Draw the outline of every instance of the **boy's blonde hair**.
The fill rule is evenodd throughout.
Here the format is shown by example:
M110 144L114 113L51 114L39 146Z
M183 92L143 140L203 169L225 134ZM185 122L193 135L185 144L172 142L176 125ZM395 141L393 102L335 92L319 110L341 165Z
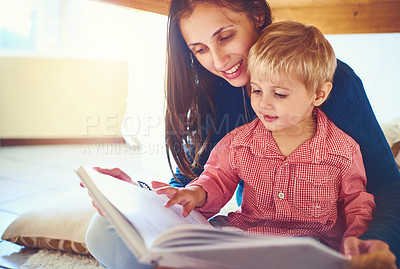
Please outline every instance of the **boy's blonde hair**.
M281 80L294 78L303 83L309 92L316 92L326 82L332 82L337 65L337 61L333 49L320 30L313 26L291 21L275 22L265 28L257 42L253 46L249 52L248 69L252 75L256 75L261 78L265 78L277 84Z

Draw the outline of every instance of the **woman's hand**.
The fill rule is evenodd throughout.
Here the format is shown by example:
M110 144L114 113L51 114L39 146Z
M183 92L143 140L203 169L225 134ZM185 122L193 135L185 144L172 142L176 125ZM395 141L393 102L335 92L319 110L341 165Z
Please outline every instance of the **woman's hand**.
M198 186L192 186L185 188L176 188L164 183L156 181L152 181L152 186L158 194L164 194L170 199L164 206L168 208L176 204L179 204L183 206L182 216L186 218L195 207L200 207L205 204L206 198L206 193L202 187Z
M93 167L93 169L103 174L109 175L116 178L129 183L133 183L132 179L124 172L118 168L108 169L97 167Z
M118 168L108 169L97 167L93 167L93 169L103 174L109 175L115 178L129 183L133 183L132 179L125 173L121 170ZM104 215L101 210L96 204L92 198L92 204L96 209L99 215L104 216ZM85 187L81 184L83 183L79 184L83 187Z
M93 206L97 211L99 215L104 216L103 212L101 210L97 205L90 194L89 192L89 196L90 196L92 200L92 204Z
M390 250L388 245L384 242L380 240L362 240L355 237L350 237L345 239L343 246L344 254L349 260L350 268L374 268L397 269L396 262L396 257Z

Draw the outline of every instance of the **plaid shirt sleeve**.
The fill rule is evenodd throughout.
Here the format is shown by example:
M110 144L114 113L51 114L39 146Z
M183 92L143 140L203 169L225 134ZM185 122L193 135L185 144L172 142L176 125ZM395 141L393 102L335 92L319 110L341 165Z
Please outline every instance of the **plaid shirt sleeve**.
M200 186L207 192L207 201L203 207L198 208L199 212L203 214L204 217L209 218L218 213L223 206L231 199L236 189L240 179L232 168L229 159L230 147L233 137L233 135L229 133L216 145L210 154L210 156L204 168L204 172L196 179L187 186L193 185Z
M342 184L339 195L339 202L342 206L342 209L345 215L345 221L347 229L345 231L342 241L342 251L343 249L343 243L345 238L353 236L358 237L362 235L368 228L368 226L372 219L375 208L374 196L366 191L366 181L367 183L361 152L359 146L356 146L354 153L352 163L344 174L342 180Z

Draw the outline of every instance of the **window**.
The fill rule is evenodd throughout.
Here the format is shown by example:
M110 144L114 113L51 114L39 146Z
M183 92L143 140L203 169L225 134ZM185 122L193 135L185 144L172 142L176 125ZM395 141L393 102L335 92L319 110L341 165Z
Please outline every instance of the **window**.
M400 101L400 92L398 88L400 81L399 75L400 71L399 63L400 61L400 34L396 33L390 33L386 34L363 34L341 35L330 35L326 36L335 50L337 58L343 61L349 65L361 79L373 109L378 120L381 124L400 117L400 110L398 109Z
M88 0L0 0L0 56L25 57L46 57L92 59L105 59L126 61L129 67L129 90L127 104L126 120L122 127L125 138L133 144L132 137L141 137L145 140L156 140L163 145L163 115L164 81L167 16L122 7L98 1Z

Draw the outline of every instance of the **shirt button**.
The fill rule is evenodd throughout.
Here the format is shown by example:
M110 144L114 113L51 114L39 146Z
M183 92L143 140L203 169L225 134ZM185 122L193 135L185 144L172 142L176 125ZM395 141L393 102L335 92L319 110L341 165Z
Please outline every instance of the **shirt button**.
M280 199L284 199L285 197L284 193L279 193L278 196Z

